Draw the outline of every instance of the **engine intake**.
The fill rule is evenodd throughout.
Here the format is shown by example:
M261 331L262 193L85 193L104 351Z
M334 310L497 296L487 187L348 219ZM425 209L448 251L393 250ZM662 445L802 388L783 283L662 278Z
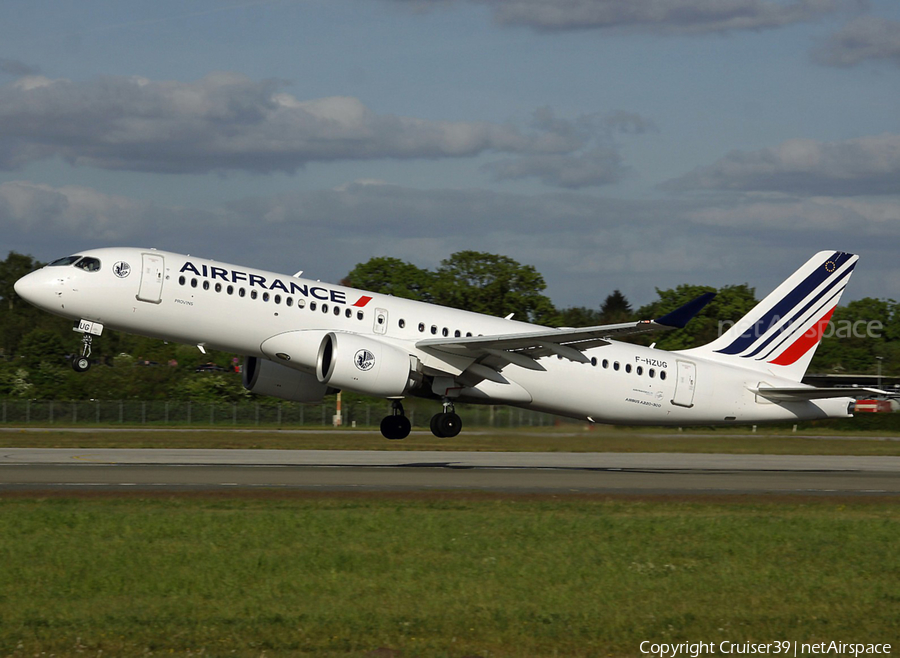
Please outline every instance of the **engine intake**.
M320 345L317 358L316 375L319 382L335 387L380 397L399 397L415 384L413 357L396 346L365 336L333 332L327 334Z

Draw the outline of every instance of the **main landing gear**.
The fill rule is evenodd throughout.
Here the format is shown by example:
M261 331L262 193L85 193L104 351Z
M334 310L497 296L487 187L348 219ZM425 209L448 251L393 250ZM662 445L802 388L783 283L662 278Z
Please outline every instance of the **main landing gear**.
M380 426L381 432L386 439L393 440L405 439L410 433L411 429L411 424L408 418L404 414L404 410L402 404L399 400L392 400L392 414L383 418Z
M435 436L441 438L451 438L457 436L461 430L461 418L455 413L454 406L450 401L445 399L443 403L444 411L433 416L430 423L430 429Z
M410 433L411 425L409 419L405 416L402 404L399 400L392 400L392 414L383 418L380 427L382 435L389 440L405 439ZM433 434L440 438L451 438L457 436L461 429L461 419L455 412L452 402L445 400L443 404L444 411L435 415L431 418L430 427Z

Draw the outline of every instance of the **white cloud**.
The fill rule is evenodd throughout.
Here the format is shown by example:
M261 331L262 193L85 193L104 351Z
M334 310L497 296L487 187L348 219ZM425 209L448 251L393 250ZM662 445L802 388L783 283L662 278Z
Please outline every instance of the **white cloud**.
M28 75L0 89L0 168L15 169L40 159L58 156L71 163L105 169L173 173L205 173L217 171L292 172L314 161L474 157L486 153L539 156L576 154L587 147L598 131L589 118L581 117L573 121L554 117L549 107L538 112L532 125L525 129L489 122L438 121L374 113L355 97L336 97L302 100L284 92L277 81L257 81L232 73L215 73L195 82L156 81L135 77L107 77L85 83ZM617 114L606 131L641 133L651 124L637 115ZM570 170L582 164L589 170L597 165L588 158L578 157L567 165ZM588 173L581 177L590 184L607 182L601 177Z
M736 195L732 198L653 201L625 201L578 193L532 195L506 194L477 189L421 190L392 185L359 183L340 188L249 199L211 208L186 208L149 203L75 186L57 187L17 181L0 185L0 225L4 225L4 245L46 261L85 247L115 245L154 247L283 272L303 270L311 277L337 282L358 263L377 255L394 256L432 269L454 252L469 249L506 255L536 267L545 277L551 297L558 306L598 306L609 292L618 287L638 306L655 298L655 287L668 288L684 282L718 286L747 282L770 290L815 251L826 248L852 250L863 255L855 296L897 296L888 284L899 270L895 246L900 235L900 201L882 198L794 199L778 195Z
M847 196L881 194L900 194L900 134L883 134L835 142L822 142L806 139L791 139L778 146L751 152L733 151L712 165L699 168L688 174L668 182L663 187L674 190L710 190L771 191L802 195Z
M486 5L492 9L495 22L502 25L523 26L542 31L585 30L591 29L602 30L616 29L667 34L699 34L768 29L814 20L823 15L835 11L839 3L835 0L797 0L791 1L751 0L467 0L471 3ZM452 4L452 0L397 0L417 9L424 9Z
M814 51L814 59L822 64L839 67L850 67L855 66L867 60L886 60L900 66L900 22L869 15L865 15L852 20Z

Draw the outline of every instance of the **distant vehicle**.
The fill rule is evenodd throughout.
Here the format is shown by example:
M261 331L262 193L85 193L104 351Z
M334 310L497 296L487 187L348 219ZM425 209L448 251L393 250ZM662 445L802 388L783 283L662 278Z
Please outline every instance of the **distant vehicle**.
M93 336L102 334L103 327L179 342L246 355L243 382L251 392L304 402L318 402L328 393L342 388L391 400L393 409L380 425L386 439L405 439L411 428L400 401L408 395L441 401L444 410L432 416L431 430L438 437L455 437L462 427L454 403L506 404L594 422L654 425L730 424L849 417L856 398L883 394L875 389L817 388L800 383L859 257L835 250L817 253L722 336L705 346L673 352L616 341L619 336L682 327L715 296L711 292L661 317L611 325L557 329L303 279L169 252L128 248L87 250L61 259L16 281L15 291L38 308L77 320L84 353L72 363L75 370L87 370ZM209 363L197 371L223 370Z
M888 400L866 399L861 399L856 401L854 411L858 413L891 413L893 410L891 402Z
M195 372L222 372L226 369L213 363L208 363L198 366L195 370Z

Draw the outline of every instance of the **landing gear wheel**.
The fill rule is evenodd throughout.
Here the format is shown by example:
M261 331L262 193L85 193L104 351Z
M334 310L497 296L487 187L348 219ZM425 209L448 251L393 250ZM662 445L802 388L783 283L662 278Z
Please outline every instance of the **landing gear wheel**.
M402 403L398 400L392 400L392 415L387 416L382 419L380 427L381 432L384 437L390 440L397 440L404 439L410 434L411 428L411 423L404 413Z
M380 429L383 436L390 440L399 440L407 438L411 431L411 424L408 418L401 415L385 416L381 422Z
M89 358L91 354L91 349L93 337L87 333L83 333L82 338L82 355L73 358L72 365L74 371L79 373L87 371L90 367L90 362Z
M437 413L432 417L430 425L432 433L439 438L452 438L458 435L461 430L461 418L455 412Z

